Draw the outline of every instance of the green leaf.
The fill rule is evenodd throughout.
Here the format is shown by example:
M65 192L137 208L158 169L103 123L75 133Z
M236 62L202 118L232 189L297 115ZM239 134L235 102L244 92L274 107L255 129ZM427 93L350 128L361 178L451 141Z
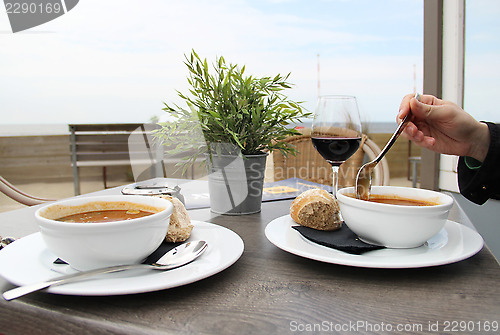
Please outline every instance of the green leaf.
M260 150L279 150L285 153L294 152L284 143L278 141L296 133L293 129L293 124L312 115L302 108L302 103L288 100L283 91L292 87L288 80L290 73L285 76L280 75L257 77L245 75L246 67L226 62L222 56L218 57L210 68L207 59L202 60L193 49L190 55L185 55L185 64L188 71L187 79L189 86L187 93L177 92L178 96L187 104L188 108L182 108L164 103L163 111L178 119L174 122L161 124L161 128L154 135L161 139L164 145L169 146L173 152L187 152L184 164L193 164L197 156L208 151L208 144L226 143L234 145L244 153L254 153Z

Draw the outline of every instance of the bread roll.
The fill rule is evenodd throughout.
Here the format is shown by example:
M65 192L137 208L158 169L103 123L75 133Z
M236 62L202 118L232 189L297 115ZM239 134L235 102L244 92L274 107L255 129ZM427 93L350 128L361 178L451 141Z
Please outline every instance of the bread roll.
M340 216L340 210L336 200L330 193L322 189L310 189L297 196L291 205L290 210L290 214L293 220L297 223L304 226L319 230L336 230L340 228L342 223Z
M182 202L178 198L167 195L162 195L158 197L160 197L168 200L172 202L173 206L173 212L170 218L170 226L166 235L165 240L168 242L182 242L188 239L194 226L191 223L189 215Z

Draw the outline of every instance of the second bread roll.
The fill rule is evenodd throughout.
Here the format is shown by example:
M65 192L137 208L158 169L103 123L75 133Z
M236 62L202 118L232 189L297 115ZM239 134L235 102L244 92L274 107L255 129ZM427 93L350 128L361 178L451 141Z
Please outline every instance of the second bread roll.
M340 216L340 210L336 200L330 193L322 189L310 189L299 195L293 202L290 208L290 214L293 220L299 224L308 227L319 230L336 230L340 228L342 223Z

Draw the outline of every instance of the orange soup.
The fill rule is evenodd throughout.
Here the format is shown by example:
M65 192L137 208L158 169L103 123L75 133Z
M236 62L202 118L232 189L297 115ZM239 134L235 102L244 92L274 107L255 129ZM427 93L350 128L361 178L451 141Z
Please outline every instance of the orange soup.
M375 195L371 194L368 201L371 202L390 204L394 205L411 206L433 206L440 204L434 201L419 200L415 199L407 198L391 195ZM347 196L355 198L355 194L345 194Z
M88 223L109 222L127 220L133 219L146 216L152 215L154 213L141 210L101 210L99 211L91 211L65 216L55 220L58 221L65 222L84 223Z

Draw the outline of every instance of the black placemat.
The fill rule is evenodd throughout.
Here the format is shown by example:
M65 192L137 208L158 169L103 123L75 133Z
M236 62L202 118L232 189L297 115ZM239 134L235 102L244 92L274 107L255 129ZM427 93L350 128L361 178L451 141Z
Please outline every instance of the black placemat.
M178 246L183 243L181 242L176 243L163 241L161 245L150 255L141 263L146 264L151 264L157 262L165 253ZM56 264L66 264L68 263L58 257L53 263Z
M144 264L151 264L156 262L166 253L172 249L182 244L184 242L175 242L177 243L163 241L161 245L150 255L149 255L143 263Z
M301 235L310 240L321 245L339 250L345 252L359 255L365 252L386 248L382 246L362 242L344 223L340 229L333 231L322 231L299 225L291 227L301 234Z

